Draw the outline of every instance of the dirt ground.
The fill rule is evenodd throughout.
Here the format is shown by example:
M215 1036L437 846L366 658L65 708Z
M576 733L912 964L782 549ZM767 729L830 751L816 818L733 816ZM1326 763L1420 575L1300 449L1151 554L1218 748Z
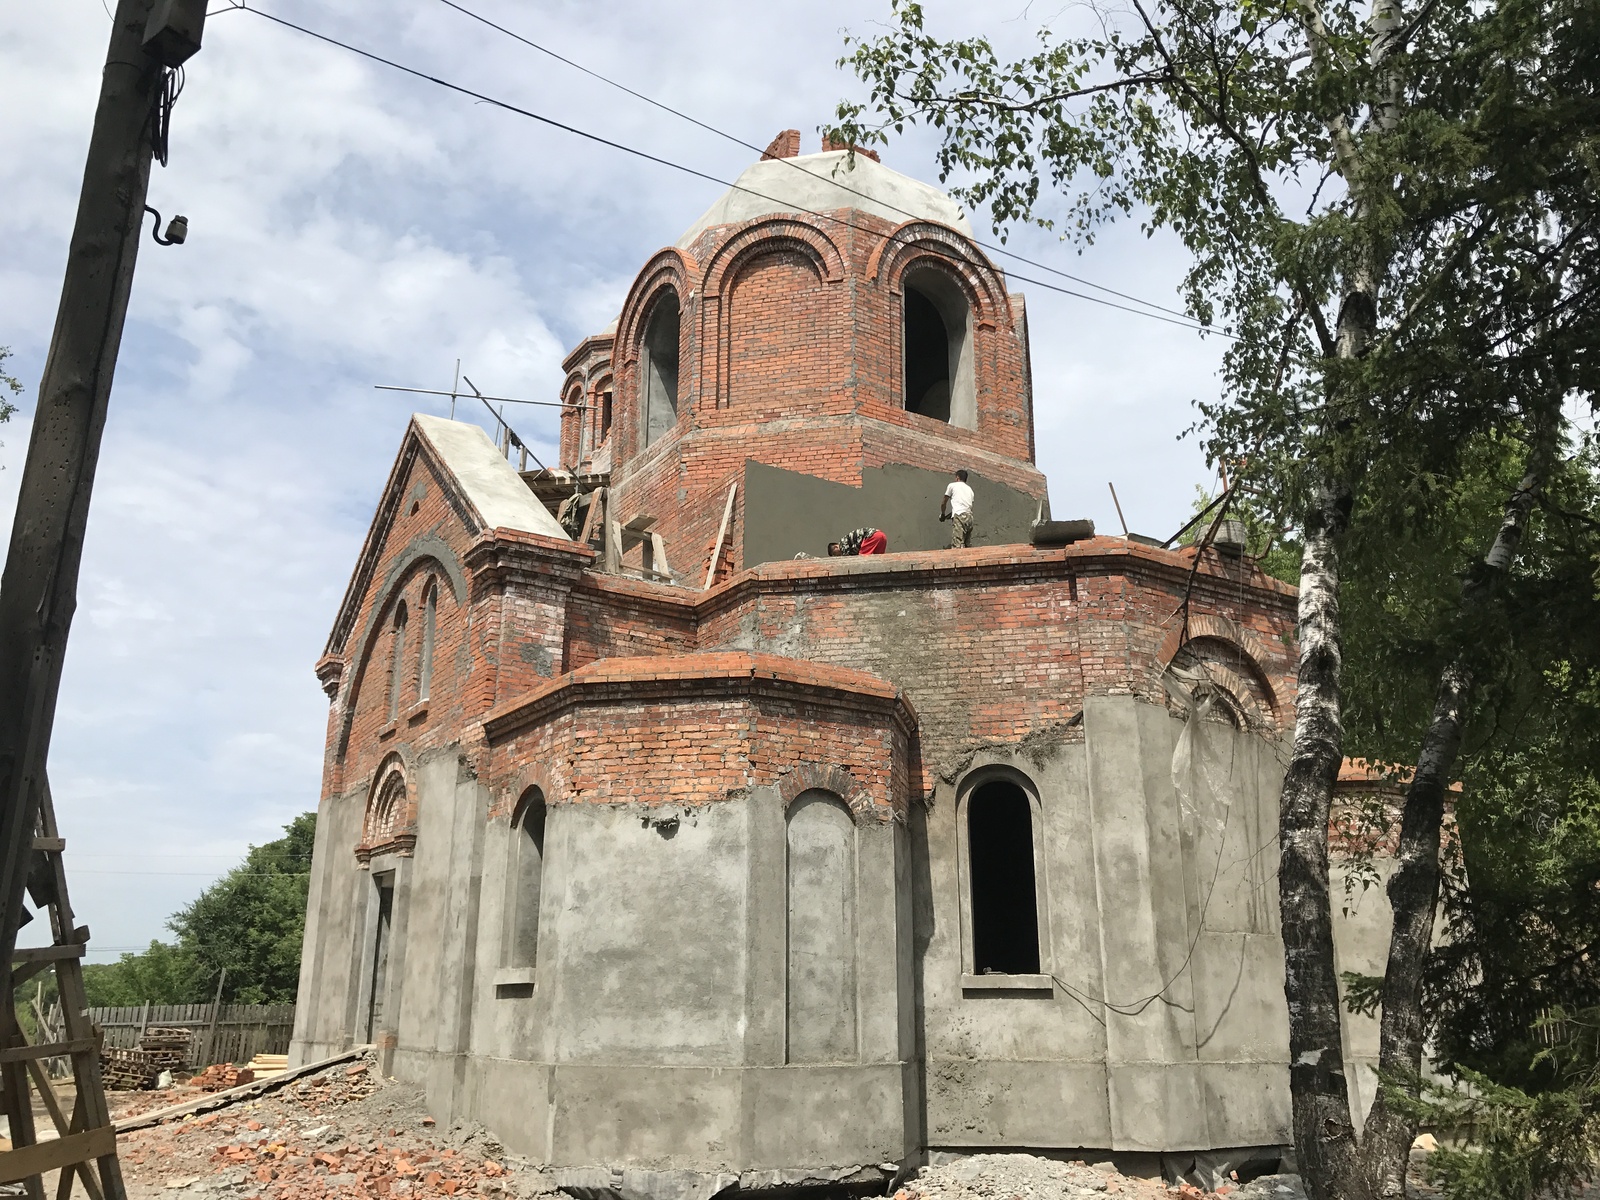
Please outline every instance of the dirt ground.
M240 1200L313 1200L378 1197L404 1200L471 1195L503 1200L564 1199L537 1164L509 1153L483 1128L462 1124L443 1129L428 1111L420 1088L380 1077L372 1060L336 1065L266 1096L123 1134L118 1143L130 1200L180 1200L184 1197L236 1197ZM1076 1200L1114 1196L1122 1200L1305 1200L1298 1177L1283 1174L1220 1184L1215 1192L1120 1174L1109 1165L1067 1162L1025 1154L975 1154L945 1165L924 1167L899 1182L891 1200ZM152 1092L112 1093L113 1117L118 1120L198 1098L203 1093L181 1087ZM1435 1195L1420 1182L1421 1154L1412 1194L1418 1200Z
M130 1200L203 1196L223 1196L265 1200L318 1200L325 1197L378 1197L491 1196L507 1200L551 1194L555 1189L533 1165L508 1153L491 1137L476 1127L441 1128L426 1108L420 1089L381 1078L370 1061L335 1066L262 1097L208 1113L125 1133L119 1137L119 1151ZM112 1093L113 1117L118 1120L197 1098L201 1094L182 1087L155 1092Z

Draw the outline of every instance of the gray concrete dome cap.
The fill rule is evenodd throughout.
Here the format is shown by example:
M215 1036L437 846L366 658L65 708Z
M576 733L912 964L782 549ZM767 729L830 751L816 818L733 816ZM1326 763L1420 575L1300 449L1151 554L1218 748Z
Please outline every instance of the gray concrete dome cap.
M706 230L715 226L741 223L762 216L786 213L826 212L846 208L857 209L896 224L915 219L940 223L972 238L972 227L959 206L940 189L902 174L858 153L851 165L849 151L830 151L782 159L764 160L751 165L675 244L679 248L687 248Z

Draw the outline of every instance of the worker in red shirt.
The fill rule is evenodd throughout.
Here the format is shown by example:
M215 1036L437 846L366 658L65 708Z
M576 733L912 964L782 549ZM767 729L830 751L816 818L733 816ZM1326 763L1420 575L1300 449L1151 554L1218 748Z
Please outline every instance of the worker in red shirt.
M887 552L887 536L879 530L869 527L854 530L838 541L830 542L828 546L828 556L853 556L882 554Z

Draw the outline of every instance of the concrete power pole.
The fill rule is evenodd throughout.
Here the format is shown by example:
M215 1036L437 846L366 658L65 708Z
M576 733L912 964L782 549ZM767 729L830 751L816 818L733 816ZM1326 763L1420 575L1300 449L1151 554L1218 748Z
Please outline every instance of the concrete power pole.
M177 66L198 48L205 5L195 0L118 0L57 316L43 377L0 592L0 891L4 905L0 937L1 1003L10 1006L12 957L19 928L65 647L76 602L76 589L92 486L133 275L168 68ZM60 19L52 5L36 8L37 21Z

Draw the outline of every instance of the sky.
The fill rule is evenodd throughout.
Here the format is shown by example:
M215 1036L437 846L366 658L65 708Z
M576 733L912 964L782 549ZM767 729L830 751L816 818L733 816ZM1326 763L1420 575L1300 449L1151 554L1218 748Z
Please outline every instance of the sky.
M143 240L101 456L49 767L75 904L99 960L166 935L165 919L318 798L327 701L312 674L411 411L446 412L449 401L375 390L375 383L449 389L457 362L486 393L557 400L563 354L613 319L638 268L693 223L723 189L403 75L242 11L213 15L173 116L169 166L154 168L148 203L189 218L189 241L178 248ZM1109 481L1134 532L1169 536L1213 478L1193 437L1194 402L1216 396L1221 346L1179 328L1021 284L1028 296L1039 464L1050 479L1052 513L1120 532ZM552 3L464 0L468 7L602 74L756 145L799 127L804 153L819 149L817 127L862 86L837 66L845 31L871 35L887 17L887 0ZM0 5L0 65L8 111L0 142L9 170L0 219L0 338L26 391L0 435L0 518L9 529L75 210L114 0ZM755 155L525 47L434 0L250 0L254 6L406 64L728 181ZM1082 251L1045 230L1013 230L1010 247L1061 269L1174 308L1186 257L1177 242L1124 223ZM929 0L929 29L1025 49L1041 20L1072 20L1071 10ZM935 182L934 141L912 131L882 152L886 166ZM553 462L555 424L545 409L523 409L512 422L540 456Z

